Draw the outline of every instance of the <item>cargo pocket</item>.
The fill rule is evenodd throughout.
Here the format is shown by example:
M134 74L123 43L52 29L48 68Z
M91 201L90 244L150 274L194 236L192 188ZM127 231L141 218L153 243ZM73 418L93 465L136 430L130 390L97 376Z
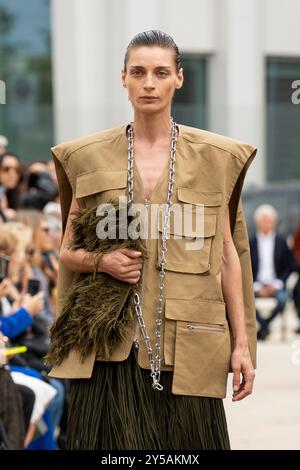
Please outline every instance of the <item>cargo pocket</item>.
M177 193L177 197L180 202L172 207L175 209L171 214L169 233L169 237L167 243L167 249L165 269L172 271L184 273L208 273L210 269L211 252L212 240L216 233L217 219L217 209L213 209L214 206L220 206L222 202L222 192L203 192L191 190L187 188L178 188ZM161 260L160 256L161 250L163 226L163 217L158 217L158 229L157 260L156 267L159 268ZM190 223L186 223L186 217L190 216Z
M109 171L105 171L101 169L94 170L77 175L76 182L76 189L75 196L81 206L87 208L98 204L107 202L117 198L122 195L125 195L125 190L127 187L127 170Z
M174 371L172 393L178 394L202 396L225 397L228 373L230 369L231 345L230 337L226 315L225 303L220 301L196 299L167 299L165 305L164 352L165 365L174 365Z

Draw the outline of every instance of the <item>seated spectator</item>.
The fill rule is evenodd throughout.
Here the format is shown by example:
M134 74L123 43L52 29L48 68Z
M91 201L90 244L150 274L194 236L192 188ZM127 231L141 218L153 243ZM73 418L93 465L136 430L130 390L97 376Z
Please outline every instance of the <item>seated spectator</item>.
M269 327L274 318L284 310L288 296L285 288L286 280L292 271L294 266L292 253L288 247L286 240L276 233L276 228L278 216L277 212L273 206L265 204L258 207L254 213L254 220L257 230L255 235L250 240L250 245L252 266L254 285L254 292L256 297L276 297L277 303L270 316L266 319L262 318L260 313L257 309L257 320L261 326L258 332L258 339L265 340L270 331Z
M24 415L22 405L22 399L18 389L13 380L9 371L2 367L0 367L0 418L3 427L1 432L5 434L6 445L9 449L20 450L24 448L25 432Z
M21 208L34 209L41 211L48 202L55 200L58 194L57 183L53 179L45 163L41 162L34 162L28 167L25 179L24 191L21 196L20 205Z
M17 211L14 221L18 221L24 223L27 227L31 227L33 231L31 244L29 243L26 249L27 255L27 260L34 276L40 278L44 289L46 291L45 298L45 311L50 324L53 320L54 315L53 311L54 303L51 299L53 289L55 289L57 283L58 265L58 251L54 244L54 235L52 230L54 227L47 223L47 219L43 213L35 210L28 210L25 209ZM30 249L32 252L30 255Z
M31 419L35 403L35 393L28 386L13 384L10 373L6 366L7 360L5 355L7 340L0 331L0 345L3 356L0 360L0 436L0 449L4 449L21 448L26 447L26 442L30 442L32 436L34 432L35 428L31 423ZM22 414L19 413L19 403L21 397ZM17 427L13 426L14 422ZM8 392L9 396L5 396Z
M53 433L59 425L64 405L64 385L58 380L46 377L46 370L41 358L47 353L49 345L48 323L42 313L44 290L33 296L26 293L26 274L32 275L30 268L30 263L25 254L20 252L26 249L28 243L32 243L32 230L20 222L10 222L0 227L0 256L9 256L9 262L7 270L7 276L11 274L11 261L15 270L23 275L22 279L18 279L20 287L20 291L14 286L10 278L6 276L0 285L1 305L6 307L2 309L1 328L5 334L13 340L15 345L27 345L28 351L19 358L15 357L11 358L10 363L11 374L14 381L20 385L27 386L34 391L37 398L32 414L30 425L32 431L39 416L45 411L44 417L47 421L47 431L42 439L33 441L41 448L57 448ZM26 444L30 442L33 435L29 433ZM31 442L30 446L37 445ZM18 237L21 233L24 237ZM24 376L31 376L33 379ZM21 251L17 251L21 246Z
M299 321L299 325L297 329L296 328L295 333L300 334L300 224L299 224L293 238L294 238L293 248L293 252L295 260L295 269L299 274L298 280L297 281L293 289L293 291L292 295Z
M29 328L33 326L33 317L41 310L43 303L44 293L39 291L36 295L32 296L28 293L23 296L20 302L20 307L14 312L6 316L0 316L0 329L3 334L11 340L23 333ZM0 284L0 298L2 299L9 290L11 282L7 277Z
M22 271L20 281L24 290L27 291L27 286L29 278L34 278L39 279L41 289L44 293L44 304L39 316L45 319L48 325L52 323L54 316L49 294L50 294L49 280L45 271L45 262L42 249L43 244L47 241L50 250L52 246L50 237L44 219L43 214L34 210L21 210L16 213L14 220L5 224L5 229L14 235L18 238L18 262L22 267L18 267L15 262L14 272L18 272Z
M19 207L21 194L21 186L23 178L23 168L19 158L15 153L7 152L0 157L0 195L1 209L4 216L4 221L9 220L14 216L15 212Z

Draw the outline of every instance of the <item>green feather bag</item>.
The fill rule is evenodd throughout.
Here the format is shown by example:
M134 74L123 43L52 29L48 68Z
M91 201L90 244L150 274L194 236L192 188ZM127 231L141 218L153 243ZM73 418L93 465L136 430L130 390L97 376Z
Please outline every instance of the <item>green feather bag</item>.
M78 209L72 221L73 239L68 248L74 250L82 248L88 252L94 252L95 268L93 273L81 273L77 281L69 288L64 297L61 312L50 328L51 346L43 361L48 365L59 365L67 356L72 349L78 351L83 361L89 353L94 352L105 360L109 358L114 347L125 339L129 324L135 317L133 298L134 290L139 288L139 284L131 284L119 280L103 272L97 272L97 265L101 256L116 249L123 248L133 249L142 252L142 259L147 259L147 254L145 244L142 238L133 239L128 236L128 226L136 218L133 216L119 217L118 202L114 201L106 216L96 214L97 207L86 209ZM99 238L96 231L99 222L104 222L103 217L109 220L109 231L116 234L115 238ZM123 237L125 232L127 238Z

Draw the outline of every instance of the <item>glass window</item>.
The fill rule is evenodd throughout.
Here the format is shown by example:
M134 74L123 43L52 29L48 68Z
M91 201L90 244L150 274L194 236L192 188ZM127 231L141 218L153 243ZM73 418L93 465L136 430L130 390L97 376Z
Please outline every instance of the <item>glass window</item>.
M49 148L53 143L53 119L52 96L51 67L50 22L49 0L0 0L0 79L6 83L6 105L0 105L0 134L6 135L9 141L9 149L18 154L23 160L49 159Z
M267 108L266 112L267 126L267 178L269 181L276 180L283 180L300 178L300 166L299 162L300 154L300 105L293 104L291 98L292 94L295 90L292 87L292 81L300 79L300 58L267 58L267 88L266 92L267 100Z
M207 129L207 77L207 58L196 54L181 54L183 71L184 73L184 82L183 86L180 90L176 90L175 96L173 102L173 114L174 120L180 123L194 127L205 129Z

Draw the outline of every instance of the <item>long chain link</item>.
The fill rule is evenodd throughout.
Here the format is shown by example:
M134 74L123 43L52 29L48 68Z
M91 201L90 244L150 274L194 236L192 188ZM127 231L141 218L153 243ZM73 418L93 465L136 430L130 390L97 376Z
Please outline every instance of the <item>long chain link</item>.
M164 303L165 277L165 270L167 250L167 240L169 232L170 213L172 202L174 188L175 168L176 153L177 133L176 124L171 117L171 139L170 158L168 179L167 198L167 202L163 209L163 217L162 240L160 257L159 290L156 318L155 349L155 361L153 358L153 350L144 320L139 293L137 289L134 290L134 304L138 322L146 347L151 373L152 381L152 388L162 391L163 387L160 383L161 369L161 334L162 316ZM133 203L133 170L134 148L134 137L133 124L131 121L128 133L128 179L127 183L128 195L128 203L131 207Z

